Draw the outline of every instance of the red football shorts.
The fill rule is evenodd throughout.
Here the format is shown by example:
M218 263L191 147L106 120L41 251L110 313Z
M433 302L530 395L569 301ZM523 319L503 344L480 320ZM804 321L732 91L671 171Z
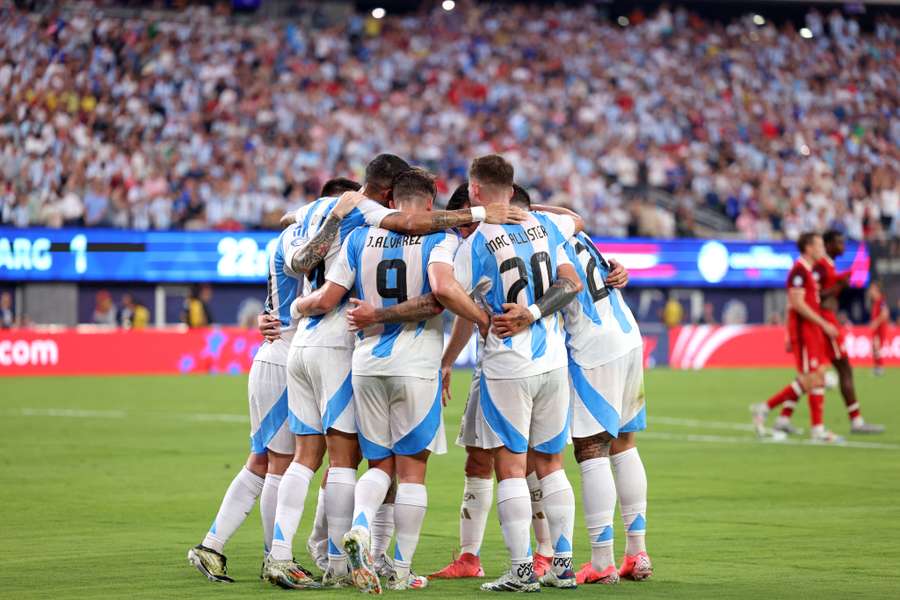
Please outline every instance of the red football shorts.
M799 329L799 335L791 337L792 346L798 373L804 374L814 372L827 363L828 359L828 354L826 349L827 337L819 327L811 324L804 323Z

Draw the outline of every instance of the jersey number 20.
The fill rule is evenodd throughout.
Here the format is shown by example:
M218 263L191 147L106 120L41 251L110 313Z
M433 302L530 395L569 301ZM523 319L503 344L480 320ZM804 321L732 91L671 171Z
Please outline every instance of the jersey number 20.
M550 257L547 252L541 251L533 254L530 260L533 282L534 302L541 298L549 287L552 276L552 266ZM517 269L519 278L510 286L506 296L506 303L516 303L519 295L529 284L528 274L525 261L518 256L504 260L500 265L499 270L501 275L509 270Z

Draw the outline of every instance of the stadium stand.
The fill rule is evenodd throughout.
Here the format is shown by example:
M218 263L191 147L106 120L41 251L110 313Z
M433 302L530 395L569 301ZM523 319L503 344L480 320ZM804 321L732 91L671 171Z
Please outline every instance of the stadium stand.
M597 235L672 237L727 235L751 239L795 238L801 230L839 228L855 239L896 238L900 221L900 73L896 68L900 23L889 15L877 18L871 31L839 13L806 15L807 39L791 25L755 24L750 16L727 23L705 20L682 8L633 19L624 27L597 14L594 7L571 9L513 6L373 19L358 14L337 27L315 30L301 20L236 20L199 7L152 18L107 17L88 3L73 3L64 14L23 13L4 3L0 20L0 223L18 226L97 226L139 229L274 229L284 211L312 197L323 180L334 175L359 175L368 159L387 149L438 172L443 195L462 179L471 156L497 151L509 158L537 201L574 206Z

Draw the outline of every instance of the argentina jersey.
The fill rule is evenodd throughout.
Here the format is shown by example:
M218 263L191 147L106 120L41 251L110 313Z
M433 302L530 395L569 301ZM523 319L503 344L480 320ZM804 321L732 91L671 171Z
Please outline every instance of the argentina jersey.
M533 212L524 223L512 225L497 225L482 223L474 233L466 239L457 253L454 265L456 277L467 291L483 299L493 314L503 314L503 303L515 303L527 307L543 296L557 277L558 260L569 261L560 250L566 239L574 234L575 224L573 219L565 216ZM492 379L512 379L540 374L566 366L567 362L561 317L558 313L545 316L511 338L501 339L491 332L485 340L482 368L485 376Z
M610 270L609 265L586 234L580 233L569 239L565 247L568 258L575 268L584 285L576 300L571 303L563 310L567 345L572 361L583 368L590 368L607 363L642 345L642 338L637 324L620 291L606 286L605 282Z
M306 317L299 322L291 345L302 346L352 348L354 344L353 336L348 330L345 319L346 301L345 297L337 309L326 314ZM338 235L334 239L326 255L316 268L307 274L305 293L315 291L324 284L326 273L337 257L343 242L354 229L367 224L377 226L387 216L397 211L382 206L373 200L368 199L363 201L342 219ZM299 228L299 234L304 240L308 240L318 233L338 201L337 197L319 199L298 209L296 216L296 223ZM293 249L289 262L295 253L302 250L302 244Z
M283 365L286 361L287 347L297 327L297 321L291 317L290 310L291 303L302 294L302 279L292 269L286 258L291 252L292 248L305 242L299 235L300 228L296 225L290 225L281 232L268 259L267 294L265 305L266 312L276 314L280 321L281 339L273 343L265 343L261 345L253 360Z
M347 289L355 289L357 297L378 307L388 307L431 292L427 270L430 263L439 262L450 264L459 244L457 236L448 232L409 236L373 227L358 229L351 233L342 248L339 257L325 278ZM353 354L352 370L355 376L408 376L431 379L438 375L443 345L443 319L439 314L429 319L415 323L390 323L371 328L361 333Z

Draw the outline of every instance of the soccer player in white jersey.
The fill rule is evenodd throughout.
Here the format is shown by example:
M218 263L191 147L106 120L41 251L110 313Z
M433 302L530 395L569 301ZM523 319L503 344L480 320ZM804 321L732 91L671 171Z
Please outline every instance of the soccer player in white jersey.
M416 323L390 324L363 331L353 353L353 391L359 442L370 468L357 484L353 513L353 526L342 540L353 568L353 582L363 591L380 593L380 583L372 565L369 549L369 526L396 472L399 483L395 503L395 524L394 575L387 584L394 590L425 588L428 579L412 575L410 569L428 502L424 484L427 459L432 452L445 453L439 368L443 343L443 326L437 310L431 310L429 317ZM338 259L328 272L326 284L317 292L295 303L293 311L306 315L332 310L353 288L358 297L382 307L404 302L410 297L431 292L442 305L478 323L486 331L489 324L488 315L473 302L453 277L453 259L459 240L451 231L419 236L405 236L375 227L357 229L346 239ZM405 213L430 212L435 194L434 180L425 170L411 169L396 176L392 184L394 205Z
M329 540L329 565L322 583L340 585L346 580L347 562L340 546L343 535L350 525L359 452L353 408L350 360L354 339L347 329L344 315L346 303L342 301L335 309L321 315L306 317L300 322L289 352L287 369L288 377L289 425L296 437L295 455L282 480L279 492L272 546L266 561L265 576L271 583L288 588L309 587L310 582L296 577L297 567L292 558L292 543L301 518L311 478L320 465L327 445L329 457L328 479L325 490L325 508ZM337 256L341 243L353 229L366 223L409 234L422 234L482 219L500 222L522 218L524 213L499 204L478 210L441 211L419 214L404 213L383 208L391 192L392 178L410 167L397 156L382 154L367 165L364 191L346 196L355 199L357 207L338 210L339 200L323 198L299 209L296 220L307 243L296 247L289 258L296 273L305 273L310 290L315 291L325 284L325 273Z
M233 480L227 491L211 527L201 544L189 550L187 560L211 581L232 582L226 571L226 559L222 552L224 545L242 523L259 497L264 534L264 549L267 554L271 546L275 507L279 480L290 463L294 448L293 437L287 425L288 405L285 368L289 345L297 326L297 320L290 317L290 305L300 292L299 277L284 258L294 243L302 243L298 225L292 225L282 231L269 261L266 312L273 313L276 320L276 330L260 348L254 358L250 371L248 384L249 406L251 420L250 453L244 467ZM298 570L298 576L309 577L302 572Z
M455 260L456 276L465 289L484 299L495 316L518 305L525 309L530 327L516 335L501 340L496 321L485 341L480 396L482 438L486 448L494 448L494 466L498 481L497 502L502 531L512 563L509 572L482 587L485 591L539 591L530 545L531 497L526 479L526 452L533 448L534 465L541 484L544 507L554 545L554 565L540 582L554 587L572 587L576 585L571 556L574 521L574 494L562 467L562 452L568 439L569 403L565 346L561 317L556 313L573 299L581 287L573 267L560 250L576 229L573 218L533 213L523 223L512 226L482 225L462 243ZM498 155L475 158L469 171L469 196L474 206L499 201L508 203L513 193L513 167Z
M586 234L580 233L570 239L565 247L568 258L574 265L583 284L576 301L569 304L564 310L572 399L572 434L576 458L582 474L582 491L586 522L592 549L591 561L583 565L577 575L578 583L615 584L622 577L643 581L652 575L652 566L645 549L647 486L645 470L635 445L635 433L647 427L643 375L643 343L637 323L619 291L607 285L611 267ZM613 519L617 492L626 535L626 549L622 565L618 570L613 562Z

